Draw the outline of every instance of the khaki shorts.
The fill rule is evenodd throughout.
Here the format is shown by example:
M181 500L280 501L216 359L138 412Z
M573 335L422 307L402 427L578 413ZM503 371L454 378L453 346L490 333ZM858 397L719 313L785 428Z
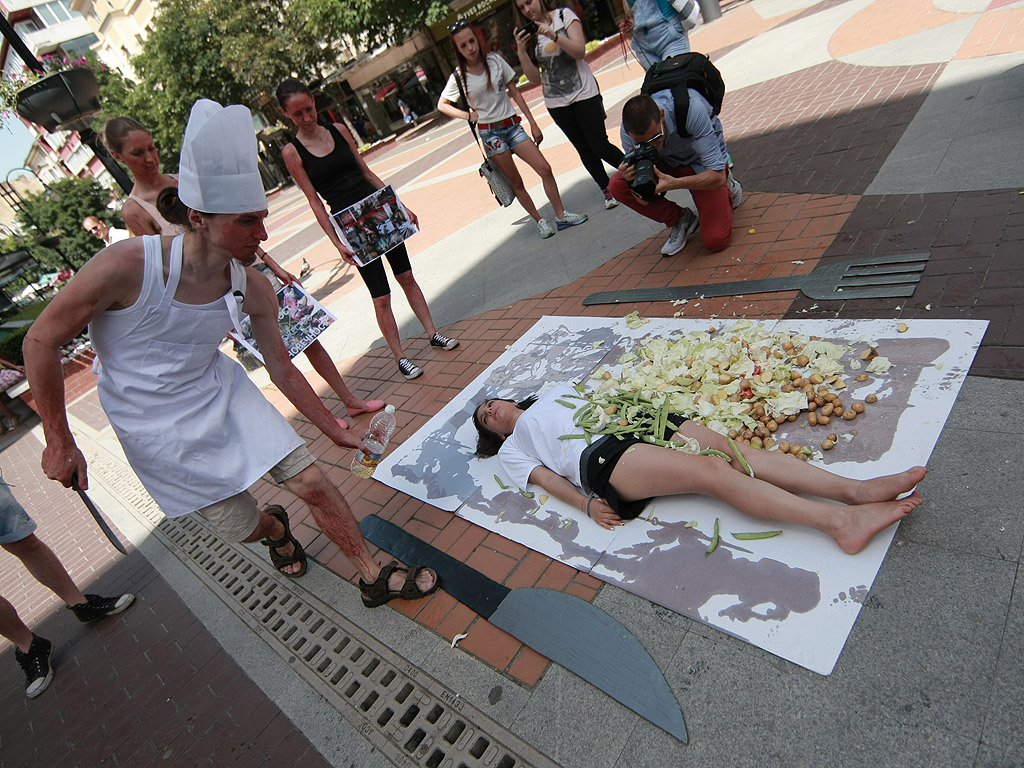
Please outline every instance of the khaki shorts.
M201 509L195 513L203 517L221 538L232 543L243 542L254 532L259 522L260 512L255 499L247 490ZM269 471L276 483L281 484L297 475L315 462L315 458L309 451L305 444L295 449Z

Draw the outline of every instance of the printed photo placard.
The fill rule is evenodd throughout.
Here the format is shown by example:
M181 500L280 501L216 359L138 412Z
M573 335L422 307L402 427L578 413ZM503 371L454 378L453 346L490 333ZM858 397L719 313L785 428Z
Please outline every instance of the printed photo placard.
M390 184L345 209L333 215L332 219L343 242L353 251L355 260L360 267L367 265L401 244L418 230Z

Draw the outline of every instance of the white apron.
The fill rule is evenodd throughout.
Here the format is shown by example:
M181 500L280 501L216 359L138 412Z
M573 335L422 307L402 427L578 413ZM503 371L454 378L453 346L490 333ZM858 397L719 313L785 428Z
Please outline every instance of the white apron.
M248 378L240 365L221 354L218 348L232 324L227 303L237 291L244 295L246 270L239 263L231 261L232 292L223 299L206 305L191 305L173 301L181 272L183 235L172 240L168 279L164 286L160 236L144 236L145 271L139 298L132 307L102 313L90 323L90 337L103 365L97 382L101 403L134 471L169 518L185 515L243 491L304 442Z

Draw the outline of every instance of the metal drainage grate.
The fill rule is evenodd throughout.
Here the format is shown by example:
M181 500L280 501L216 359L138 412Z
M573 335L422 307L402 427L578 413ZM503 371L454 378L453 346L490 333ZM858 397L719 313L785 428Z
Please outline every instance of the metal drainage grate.
M556 768L556 764L436 680L382 644L313 595L282 581L269 564L244 547L235 547L217 539L197 518L185 517L160 522L155 532L190 569L214 588L221 600L255 631L369 741L397 766L422 766L426 768ZM130 507L154 524L163 516L131 471L108 455L93 457L92 476L126 500L131 499Z

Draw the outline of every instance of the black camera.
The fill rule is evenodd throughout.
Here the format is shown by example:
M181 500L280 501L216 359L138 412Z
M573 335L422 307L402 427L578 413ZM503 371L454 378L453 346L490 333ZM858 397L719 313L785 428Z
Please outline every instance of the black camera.
M538 26L536 22L531 20L527 20L520 29L530 35L536 34L538 31Z
M647 142L640 142L624 155L624 162L631 166L634 166L636 171L634 179L630 184L631 189L643 200L651 203L659 198L656 192L657 180L653 169L658 159L658 152L653 145Z

